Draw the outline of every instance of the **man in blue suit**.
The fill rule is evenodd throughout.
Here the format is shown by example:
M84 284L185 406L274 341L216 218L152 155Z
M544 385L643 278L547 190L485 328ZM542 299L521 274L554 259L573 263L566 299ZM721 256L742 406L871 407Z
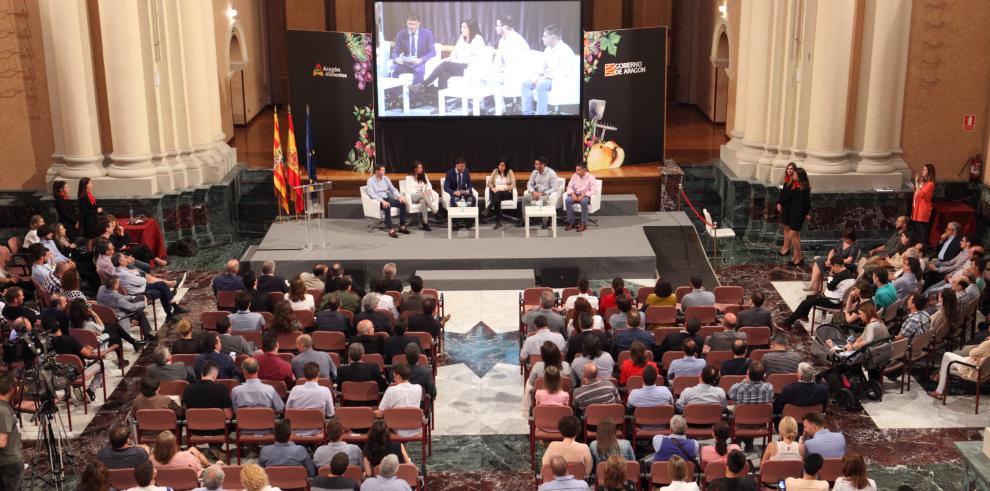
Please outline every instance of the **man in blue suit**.
M456 208L458 201L462 199L471 207L476 206L477 202L472 189L470 175L466 168L466 161L461 156L455 160L455 166L446 175L444 182L444 190L451 196L449 205ZM455 230L462 228L461 224L455 223L453 226ZM467 227L471 228L471 221L467 221Z
M392 76L397 77L401 74L410 73L414 75L413 84L420 84L424 78L426 61L436 56L434 38L432 31L428 29L419 27L421 23L417 14L411 14L407 17L406 24L407 29L397 32L391 51L391 58L393 62Z

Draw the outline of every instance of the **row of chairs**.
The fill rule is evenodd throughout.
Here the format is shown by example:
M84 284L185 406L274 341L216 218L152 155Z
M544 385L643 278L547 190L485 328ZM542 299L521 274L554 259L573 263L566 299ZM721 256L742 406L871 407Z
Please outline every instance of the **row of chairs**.
M216 298L217 304L217 310L233 311L235 307L235 298L239 291L232 290L230 291L219 291ZM435 289L424 288L422 292L423 296L432 296L437 299L438 309L441 316L445 314L444 294ZM320 304L324 295L324 291L317 289L307 289L307 293L311 295L316 303ZM393 299L394 305L398 308L401 304L401 292L391 290L384 293ZM269 297L272 303L283 300L284 294L280 292L270 292Z
M313 350L327 352L336 366L340 366L342 358L346 356L347 346L346 336L342 332L334 331L315 331L310 334L313 341ZM433 374L436 375L436 361L438 353L435 348L436 344L430 334L425 332L407 331L406 335L418 338L420 347L427 357L428 363L423 365L432 366ZM296 340L304 332L295 332L278 333L279 351L279 356L290 363L296 350ZM240 336L253 343L256 347L261 348L263 333L259 331L231 331L230 334ZM391 364L395 364L400 357L394 355L392 360L386 361L381 354L366 353L367 361L362 357L362 361L373 362L377 363L383 371ZM173 361L184 361L188 367L193 365L198 354L173 354ZM387 340L389 334L377 331L376 336L380 336ZM204 315L217 313L206 311ZM404 357L397 363L404 363ZM238 365L243 358L239 358Z
M669 423L676 410L671 405L636 408L631 416L627 416L625 408L622 404L594 404L587 407L583 416L583 439L588 444L598 436L588 427L595 427L607 418L616 423L619 436L629 435L633 445L642 440L651 441L656 435L670 435ZM730 424L732 438L763 438L766 443L773 438L773 404L768 404L735 405ZM537 443L563 440L556 428L561 418L575 415L571 406L557 406L545 405L535 407L529 422L530 452L531 463L535 468ZM712 426L725 418L721 404L688 404L682 413L688 424L686 436L690 438L709 439L713 437ZM787 404L782 411L781 416L790 416L799 421L809 412L820 412L824 409L821 405L803 406Z
M647 472L642 472L642 465L637 461L626 461L626 480L632 483L637 491L669 485L672 481L667 469L667 461L652 462ZM765 461L754 476L763 485L775 489L779 481L791 477L799 478L803 476L803 463L799 460ZM687 462L688 475L695 476L695 480L700 481L702 489L707 489L712 481L725 476L726 466L723 462L708 463L700 475L693 462ZM577 479L593 481L600 486L604 485L604 474L605 462L600 462L596 467L594 476L588 476L583 463L569 463L567 472ZM819 479L833 482L842 476L842 458L826 459L822 468L818 475ZM536 483L552 481L554 477L548 463L542 468ZM752 471L748 463L743 471L744 475L750 475Z
M265 469L271 486L283 489L309 489L311 481L305 468L301 466L273 466ZM201 483L195 471L190 468L159 468L156 481L157 485L170 487L176 491L185 491L200 487ZM109 469L110 485L115 489L128 489L137 486L133 469ZM226 465L221 467L224 473L223 489L232 491L244 488L240 478L241 465ZM397 477L405 481L415 490L421 489L419 472L416 465L407 463L399 466ZM364 480L363 472L359 467L350 465L343 475L360 483ZM325 466L318 469L318 476L325 477L330 475L330 468ZM376 466L374 470L375 475L379 474L380 466Z
M230 427L234 427L234 438L237 461L241 463L241 447L248 445L265 445L274 443L274 427L279 418L272 408L240 408L234 416L230 411L217 408L188 408L183 419L178 419L173 411L166 409L144 409L137 411L132 422L137 443L152 443L159 432L168 430L175 432L177 440L181 442L185 432L185 446L190 447L208 444L224 446L229 454L231 441ZM422 446L422 462L424 476L427 457L432 454L432 436L429 422L422 408L390 408L382 411L382 418L392 433L391 440L404 443L419 442ZM324 413L316 409L285 409L284 418L292 421L293 429L292 441L301 445L321 445L327 442ZM347 430L343 439L349 443L362 443L367 441L367 432L373 425L376 419L373 407L341 407L335 409L335 416ZM415 430L419 434L412 436L401 436L397 434L398 430ZM312 435L299 435L300 429L318 432Z

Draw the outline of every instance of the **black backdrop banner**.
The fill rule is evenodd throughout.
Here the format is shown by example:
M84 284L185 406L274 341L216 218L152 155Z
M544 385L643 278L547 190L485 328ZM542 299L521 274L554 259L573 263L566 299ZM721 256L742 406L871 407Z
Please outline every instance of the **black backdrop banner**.
M375 148L372 71L371 34L288 30L287 35L288 72L297 143L299 149L306 149L305 106L310 106L314 156L316 167L353 170L357 172L370 172L375 160ZM305 155L299 155L300 166L305 168Z
M583 105L584 117L584 155L590 170L596 170L643 163L662 161L664 153L666 94L666 26L608 31L589 31L584 34Z

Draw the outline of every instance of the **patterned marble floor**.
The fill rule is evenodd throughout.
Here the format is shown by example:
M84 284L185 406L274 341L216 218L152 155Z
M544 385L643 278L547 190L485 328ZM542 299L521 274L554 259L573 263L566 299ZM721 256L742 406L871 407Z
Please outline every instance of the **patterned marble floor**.
M531 490L533 474L529 471L527 429L521 410L522 379L519 373L517 319L518 292L512 291L445 292L447 309L453 319L447 324L446 351L439 359L437 425L427 484L431 490ZM952 447L953 440L980 440L988 409L977 415L965 415L969 396L954 397L944 409L922 393L922 380L918 377L912 391L899 395L895 385L889 385L884 403L868 405L863 413L830 409L829 424L846 434L849 449L865 453L873 476L883 489L896 489L897 485L909 483L917 490L948 490L961 488L960 458ZM130 402L150 360L150 349L138 355L131 354L133 362L125 377L110 378L113 391L107 402L91 409L91 417L84 429L78 408L73 414L75 444L83 455L91 455L105 443L106 430L130 409ZM777 319L787 315L800 298L792 285L807 278L806 272L767 262L721 267L721 283L742 285L748 291L759 289L767 293ZM239 245L232 244L218 250L201 252L201 256L173 264L196 269L187 276L184 302L193 318L215 305L207 285L226 257L237 256ZM810 337L801 329L790 333L791 342L799 351L807 352ZM41 484L31 483L24 489L46 489ZM652 279L630 281L642 285L652 284ZM410 454L419 455L417 445L410 445ZM608 282L595 282L595 289Z

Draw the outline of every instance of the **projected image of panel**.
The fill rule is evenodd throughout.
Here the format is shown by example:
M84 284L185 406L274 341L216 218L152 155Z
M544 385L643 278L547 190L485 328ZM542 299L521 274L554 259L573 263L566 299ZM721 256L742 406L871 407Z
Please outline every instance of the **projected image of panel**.
M531 1L474 1L454 2L380 1L375 3L376 48L375 55L376 110L379 117L446 117L555 116L580 114L581 62L581 5L577 0L535 0Z

